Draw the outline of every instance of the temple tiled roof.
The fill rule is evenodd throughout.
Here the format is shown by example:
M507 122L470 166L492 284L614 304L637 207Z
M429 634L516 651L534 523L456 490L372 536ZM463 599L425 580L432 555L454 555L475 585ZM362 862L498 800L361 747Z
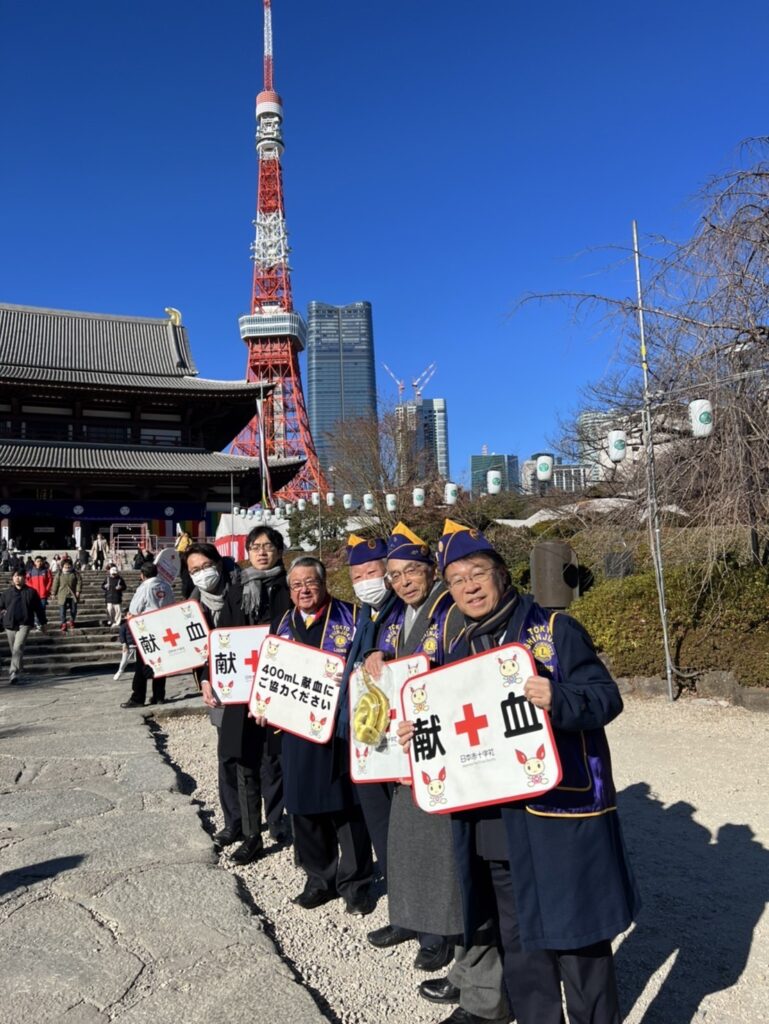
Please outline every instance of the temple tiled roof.
M0 466L7 472L32 470L51 473L142 475L217 475L259 472L259 459L188 449L168 449L47 443L28 441L0 442ZM302 464L302 459L270 460L270 468L275 471L298 470Z

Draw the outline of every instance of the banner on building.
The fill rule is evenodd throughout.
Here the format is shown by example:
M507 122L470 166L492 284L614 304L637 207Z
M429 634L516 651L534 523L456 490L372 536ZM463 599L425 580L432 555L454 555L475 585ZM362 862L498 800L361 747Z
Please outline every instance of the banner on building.
M553 789L561 780L561 768L548 715L523 697L523 682L537 672L531 653L521 644L511 644L468 658L407 681L401 689L401 708L404 719L413 722L415 730L409 752L414 801L428 813L444 813L534 797Z
M378 731L379 723L374 723L378 695L372 695L360 666L351 675L349 682L350 720L351 725L350 744L351 777L355 783L391 782L411 777L408 756L400 746L397 736L397 723L400 719L400 694L406 680L429 671L429 659L422 654L386 662L380 679L372 683L385 697L387 721L379 742L366 742L365 734L370 730Z
M209 678L216 697L222 705L248 704L256 675L260 649L271 628L267 625L213 629L210 636Z
M345 663L342 657L295 641L268 635L262 645L259 656L256 677L249 701L249 712L255 717L266 717L270 725L319 744L327 743L333 734L339 694L339 687Z
M200 606L197 601L187 601L133 616L128 620L128 626L139 654L143 662L153 669L155 676L165 676L187 672L208 662L208 649L209 629Z

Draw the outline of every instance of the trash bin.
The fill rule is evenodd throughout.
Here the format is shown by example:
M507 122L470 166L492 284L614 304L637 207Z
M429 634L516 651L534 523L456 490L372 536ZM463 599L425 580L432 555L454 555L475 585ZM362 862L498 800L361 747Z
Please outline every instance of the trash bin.
M565 609L579 593L579 570L577 556L568 543L556 541L543 541L533 547L530 555L531 589L538 604L548 608Z

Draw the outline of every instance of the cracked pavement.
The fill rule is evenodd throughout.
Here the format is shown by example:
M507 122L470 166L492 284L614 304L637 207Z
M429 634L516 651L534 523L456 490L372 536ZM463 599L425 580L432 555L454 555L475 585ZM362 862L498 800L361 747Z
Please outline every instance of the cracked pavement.
M179 790L178 776L160 753L142 712L118 708L130 685L101 675L41 679L26 687L0 687L0 954L3 964L0 994L3 1024L61 1021L71 1024L99 1024L110 1021L162 1024L239 1024L260 1017L306 1024L325 1019L317 1004L280 957L247 903L239 896L237 879L219 867L210 838L203 828L198 806ZM169 680L170 709L197 704L189 676Z

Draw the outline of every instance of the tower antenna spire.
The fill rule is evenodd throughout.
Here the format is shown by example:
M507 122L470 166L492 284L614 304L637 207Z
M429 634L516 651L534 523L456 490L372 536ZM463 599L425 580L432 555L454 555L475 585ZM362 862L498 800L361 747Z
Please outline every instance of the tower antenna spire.
M263 0L264 8L264 56L263 60L264 70L264 91L273 91L273 62L271 4L271 0Z
M256 147L258 158L258 190L255 239L251 247L254 266L250 314L239 318L240 336L248 347L247 379L273 384L273 389L264 401L262 410L234 440L232 451L257 458L265 451L268 465L301 460L302 467L292 481L280 491L278 497L291 501L325 490L327 486L321 469L309 426L299 370L298 354L304 348L306 328L303 318L293 307L281 161L284 148L282 133L283 109L282 98L274 91L273 70L272 0L263 0L264 20L264 88L256 97Z

